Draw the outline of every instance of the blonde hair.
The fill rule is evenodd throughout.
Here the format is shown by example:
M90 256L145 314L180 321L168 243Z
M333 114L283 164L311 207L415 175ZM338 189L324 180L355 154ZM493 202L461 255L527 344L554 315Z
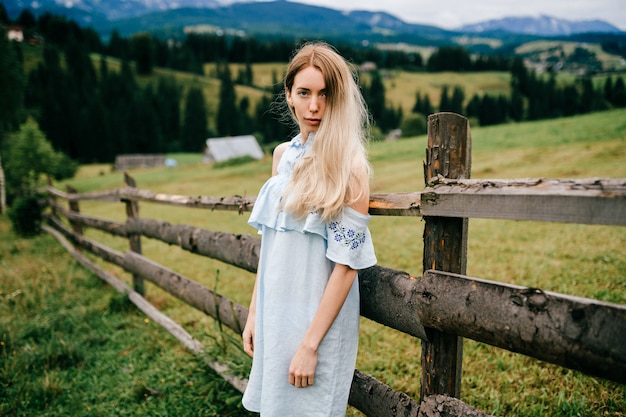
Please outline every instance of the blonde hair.
M311 150L296 164L293 177L285 190L284 208L297 218L301 218L316 210L324 221L336 219L346 205L350 205L359 200L369 188L368 184L371 170L366 155L366 133L369 126L369 116L366 105L356 81L356 75L344 58L329 45L322 42L314 42L303 45L292 59L287 69L284 81L285 91L291 91L296 74L305 68L314 67L323 73L326 91L326 107L322 121L315 135ZM289 107L292 117L297 121L293 108Z

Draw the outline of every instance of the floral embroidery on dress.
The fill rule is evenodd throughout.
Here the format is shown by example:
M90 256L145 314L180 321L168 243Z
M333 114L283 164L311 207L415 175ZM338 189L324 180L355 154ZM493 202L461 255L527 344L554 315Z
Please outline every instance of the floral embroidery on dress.
M329 228L334 234L334 240L339 243L341 243L352 250L357 249L361 244L365 243L366 237L366 233L357 233L355 230L347 228L338 222L334 221L329 224Z

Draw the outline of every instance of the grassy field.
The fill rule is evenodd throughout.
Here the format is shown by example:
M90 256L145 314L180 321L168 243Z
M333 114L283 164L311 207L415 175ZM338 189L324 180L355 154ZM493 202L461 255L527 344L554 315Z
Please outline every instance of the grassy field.
M515 49L516 55L538 61L545 61L551 58L560 58L570 56L574 53L576 49L583 49L594 55L602 64L604 71L625 71L626 65L623 58L618 55L609 54L598 44L592 44L576 42L550 41L533 41L521 45Z
M24 240L11 235L6 218L0 217L0 415L90 416L121 415L248 415L238 406L240 398L170 337L70 259L50 235ZM472 219L469 227L468 275L626 305L626 228L615 227ZM545 177L549 178L626 177L626 110L616 110L573 118L472 129L473 151L472 178ZM626 416L626 386L591 377L466 339L464 345L462 400L497 416ZM169 155L179 161L178 167L131 171L139 187L163 193L212 196L255 195L270 171L271 159L218 169L201 163L201 154ZM362 318L357 368L414 397L418 397L420 373L420 341ZM247 306L254 275L145 238L142 251L151 258ZM398 141L371 143L370 156L375 171L371 192L401 192L422 190L425 136ZM370 223L380 264L420 275L423 223L419 218L376 217ZM245 373L250 361L243 360L236 336L218 331L216 323L149 284L147 298L209 347L210 351ZM246 223L247 215L141 204L140 216L237 233L254 233ZM122 176L107 165L84 166L69 183L82 192L110 189L121 186ZM124 207L119 203L83 203L80 212L99 217L124 220ZM128 242L88 229L86 235L124 252ZM103 265L129 283L131 277L114 267ZM357 410L349 409L349 416L361 416Z

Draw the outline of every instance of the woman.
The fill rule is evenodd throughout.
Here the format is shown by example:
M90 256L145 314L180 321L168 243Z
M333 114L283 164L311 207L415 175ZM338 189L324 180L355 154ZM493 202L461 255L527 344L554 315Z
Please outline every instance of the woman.
M364 146L368 114L353 73L344 59L328 45L320 42L305 44L290 61L284 81L285 95L291 115L301 131L295 138L276 147L273 158L272 176L260 190L249 221L262 235L260 259L247 322L243 332L244 350L253 357L253 364L243 403L248 410L262 413L262 417L341 416L345 414L357 354L359 315L359 300L357 270L374 265L376 260L368 227L369 187L370 169Z

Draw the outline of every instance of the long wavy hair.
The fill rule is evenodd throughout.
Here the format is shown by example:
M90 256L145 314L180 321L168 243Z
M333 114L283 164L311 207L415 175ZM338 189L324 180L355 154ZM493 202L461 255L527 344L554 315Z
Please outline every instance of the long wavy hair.
M295 77L299 71L312 66L323 73L326 90L326 107L320 126L315 134L311 150L296 164L293 177L285 189L284 208L297 218L301 218L314 211L318 212L324 221L336 219L346 205L350 205L360 199L364 192L368 192L371 170L366 153L367 135L369 131L370 119L366 105L356 80L356 73L344 58L329 45L322 42L306 43L299 49L290 62L285 75L284 84L285 91L291 91ZM292 118L298 122L293 108L289 106Z

